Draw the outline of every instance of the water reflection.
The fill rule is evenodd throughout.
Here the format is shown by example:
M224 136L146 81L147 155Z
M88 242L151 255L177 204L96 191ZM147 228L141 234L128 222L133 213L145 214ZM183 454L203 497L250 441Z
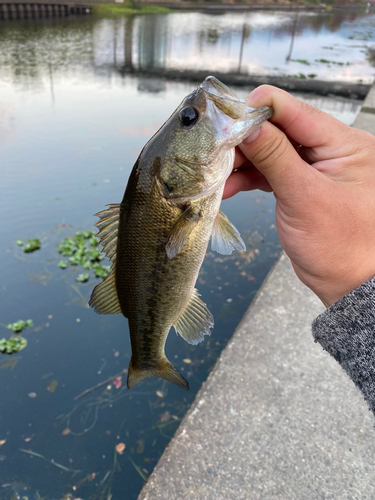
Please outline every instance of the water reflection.
M344 11L334 13L268 12L230 13L219 15L188 13L97 20L92 19L64 21L46 20L34 24L26 23L12 23L0 25L0 79L8 78L26 88L43 86L43 73L47 73L51 82L55 73L73 69L93 72L97 74L153 72L157 73L180 69L190 71L227 72L254 75L302 75L317 79L370 82L373 78L373 70L366 60L366 51L373 46L374 15Z

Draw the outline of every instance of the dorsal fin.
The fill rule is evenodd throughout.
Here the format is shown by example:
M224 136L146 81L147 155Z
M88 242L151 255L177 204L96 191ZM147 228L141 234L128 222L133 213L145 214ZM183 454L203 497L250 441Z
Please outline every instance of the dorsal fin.
M90 299L89 304L98 314L113 314L122 313L121 307L119 301L116 286L116 259L117 241L120 212L120 204L110 204L108 209L102 211L96 214L100 220L95 224L99 229L97 236L105 254L112 262L112 266L111 271L105 279L98 285L94 288Z
M95 225L100 229L96 236L99 238L100 243L103 247L103 251L108 258L115 264L116 258L117 241L119 220L120 216L120 204L110 204L108 209L101 211L96 214L100 219Z
M210 327L211 329L214 325L214 321L211 313L204 302L199 297L199 292L195 288L187 305L179 318L173 326L178 334L188 343L195 345L203 341L205 335L211 335Z

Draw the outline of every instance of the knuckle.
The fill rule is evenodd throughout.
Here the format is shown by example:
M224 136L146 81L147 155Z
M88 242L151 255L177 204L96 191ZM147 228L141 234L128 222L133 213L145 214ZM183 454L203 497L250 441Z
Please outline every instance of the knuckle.
M285 135L281 131L274 137L270 137L268 141L262 143L258 151L256 151L253 160L254 163L265 168L269 165L273 164L276 159L280 163L286 155L288 151L289 142Z
M373 158L373 152L375 148L375 137L370 133L366 131L358 129L352 128L350 130L351 133L349 139L353 149L353 153L357 153L361 156L366 157L370 154L371 158Z
M303 114L307 114L315 116L320 116L325 113L319 109L309 104L304 101L300 101L301 104L299 105L301 106L300 110Z

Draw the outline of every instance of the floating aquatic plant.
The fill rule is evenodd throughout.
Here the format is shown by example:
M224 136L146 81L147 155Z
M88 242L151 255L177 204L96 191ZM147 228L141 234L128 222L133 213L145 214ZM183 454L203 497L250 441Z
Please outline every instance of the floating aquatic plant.
M87 282L89 279L89 274L87 273L82 273L77 276L76 281L81 282Z
M23 349L27 346L27 340L22 337L17 335L16 337L12 337L8 339L0 339L0 353L5 354L12 354L18 352ZM33 327L33 321L29 319L25 321L23 320L19 320L13 323L7 325L7 328L13 331L14 334L18 334L28 327Z
M27 240L25 246L23 240L19 239L15 241L18 246L24 246L23 249L25 253L30 253L41 248L41 243L39 239L35 238Z
M26 327L32 327L33 325L33 321L29 319L30 320L23 321L25 320L19 320L13 323L7 325L7 328L11 330L15 333L19 333L23 331Z
M78 231L73 238L69 237L65 238L59 246L58 248L58 252L68 259L66 260L61 260L58 265L62 269L66 269L69 265L76 266L80 265L86 270L93 270L96 278L105 278L110 271L110 267L101 265L100 262L104 257L98 248L97 248L99 241L94 235L92 231ZM83 282L89 281L89 273L83 273L77 276L76 281Z
M304 59L289 59L293 62L297 62L305 65L310 65L310 62Z
M14 337L7 340L5 338L1 339L0 340L0 353L7 354L12 354L18 352L26 347L27 343L26 339L22 337Z

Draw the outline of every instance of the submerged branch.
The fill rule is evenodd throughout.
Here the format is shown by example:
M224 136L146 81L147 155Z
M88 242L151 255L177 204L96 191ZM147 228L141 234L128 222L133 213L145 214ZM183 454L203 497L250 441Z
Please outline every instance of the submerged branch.
M118 374L98 384L97 385L86 390L74 398L75 402L76 401L90 393L112 382L119 377L125 375L127 372L127 368L123 370Z

